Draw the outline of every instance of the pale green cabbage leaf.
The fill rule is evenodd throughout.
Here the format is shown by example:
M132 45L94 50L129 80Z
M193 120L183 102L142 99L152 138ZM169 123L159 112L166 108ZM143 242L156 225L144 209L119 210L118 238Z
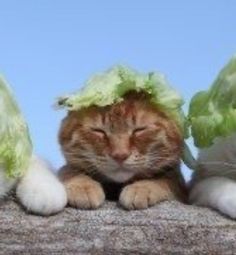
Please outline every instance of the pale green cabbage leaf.
M7 177L19 177L27 170L30 158L32 154L32 145L27 125L24 119L14 98L11 90L2 76L0 76L0 164L1 168L5 169Z
M215 138L220 137L225 137L231 134L236 131L236 55L230 61L221 71L209 90L200 92L195 95L192 99L190 104L189 113L188 117L191 128L191 133L194 139L195 145L200 148L207 147L213 144Z
M156 72L152 72L145 74L141 73L124 66L114 66L114 67L102 73L94 75L87 81L82 89L68 96L60 97L57 102L58 105L64 107L70 111L88 107L94 105L103 107L121 101L123 96L130 91L136 91L138 92L143 91L151 95L151 101L167 114L171 118L174 120L181 129L186 138L188 135L188 127L186 119L181 108L184 102L182 98L169 84L163 75Z

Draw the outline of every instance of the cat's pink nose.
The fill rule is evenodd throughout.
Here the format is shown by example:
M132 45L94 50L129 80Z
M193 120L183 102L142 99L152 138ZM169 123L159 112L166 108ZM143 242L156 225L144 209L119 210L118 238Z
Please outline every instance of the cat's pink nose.
M112 153L111 152L111 157L116 161L119 163L123 163L130 155L131 154L127 151L117 151Z

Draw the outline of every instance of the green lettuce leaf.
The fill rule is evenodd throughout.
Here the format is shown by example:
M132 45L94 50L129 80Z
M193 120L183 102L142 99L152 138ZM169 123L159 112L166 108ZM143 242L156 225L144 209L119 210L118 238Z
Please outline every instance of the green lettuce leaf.
M181 108L183 104L182 97L169 85L164 76L158 73L152 72L145 74L140 73L124 66L116 66L103 73L94 75L86 82L84 87L79 91L67 96L60 97L57 102L57 105L64 107L69 111L76 110L94 105L99 106L106 106L121 101L123 96L128 92L133 90L138 92L143 91L151 95L151 101L166 113L170 118L174 119L183 132L184 136L188 137L188 128L186 119Z
M225 137L231 134L236 131L236 56L234 56L226 66L222 69L217 78L212 85L209 90L205 91L198 92L192 99L190 105L189 112L189 116L188 116L191 128L191 133L194 139L195 145L200 148L209 147L214 141L215 137Z
M30 158L32 154L32 145L29 134L28 128L26 124L10 89L5 80L0 75L0 166L5 169L7 177L19 177L27 170Z

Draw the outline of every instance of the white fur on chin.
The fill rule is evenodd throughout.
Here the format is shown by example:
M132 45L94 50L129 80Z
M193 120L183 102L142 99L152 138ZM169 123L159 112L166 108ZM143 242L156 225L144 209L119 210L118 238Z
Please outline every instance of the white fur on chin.
M54 214L62 210L65 206L67 202L67 198L65 189L63 185L57 178L51 170L49 165L45 162L33 155L29 168L24 176L22 177L17 186L16 193L17 196L25 208L31 212L42 215L47 215Z
M132 178L135 174L134 172L126 171L119 171L119 170L116 172L107 172L105 175L110 179L116 182L121 183L125 182Z

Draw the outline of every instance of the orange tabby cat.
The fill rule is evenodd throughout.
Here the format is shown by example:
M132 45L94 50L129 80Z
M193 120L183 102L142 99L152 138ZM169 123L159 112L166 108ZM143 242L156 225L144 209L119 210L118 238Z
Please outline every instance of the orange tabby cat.
M66 161L66 165L61 169L59 174L66 187L69 204L74 207L86 209L93 209L101 206L104 201L105 197L109 199L119 199L120 204L127 209L141 209L146 208L164 200L176 199L185 200L185 189L184 182L179 169L180 162L183 146L183 138L177 125L155 106L151 104L147 94L132 92L126 95L123 101L110 106L100 107L95 106L77 111L71 111L63 121L59 135L59 139Z

